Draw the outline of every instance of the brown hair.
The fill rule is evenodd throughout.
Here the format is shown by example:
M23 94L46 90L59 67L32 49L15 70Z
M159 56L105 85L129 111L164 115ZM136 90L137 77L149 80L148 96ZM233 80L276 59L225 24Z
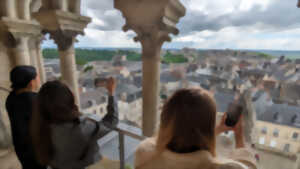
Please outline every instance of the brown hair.
M181 153L187 153L199 150L205 150L210 152L215 157L215 134L216 112L216 105L214 99L208 91L200 89L181 89L175 93L172 97L167 100L163 107L161 115L160 128L158 133L157 144L157 148L158 152L162 152L163 150L168 149L174 152Z
M69 122L79 123L79 118L80 114L78 108L75 103L75 99L70 89L64 84L58 81L52 81L44 84L38 94L35 106L33 113L31 124L31 132L36 153L37 157L41 164L48 165L54 154L51 133L51 124L61 124Z

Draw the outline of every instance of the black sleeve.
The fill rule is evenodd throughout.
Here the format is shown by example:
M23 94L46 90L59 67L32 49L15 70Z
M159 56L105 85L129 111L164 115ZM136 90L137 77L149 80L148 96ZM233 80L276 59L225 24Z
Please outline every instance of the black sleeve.
M32 161L34 154L32 142L30 135L30 124L33 108L33 99L34 101L36 95L32 94L31 94L26 97L26 99L22 98L23 99L15 99L9 100L16 103L11 105L14 105L9 113L9 116L11 123L13 139L14 147L15 145L16 152L22 161L25 162Z
M119 115L117 101L114 96L109 96L108 104L107 109L107 113L103 119L98 123L99 127L98 134L97 132L97 137L100 138L102 137L111 131L112 128L116 127L119 121Z

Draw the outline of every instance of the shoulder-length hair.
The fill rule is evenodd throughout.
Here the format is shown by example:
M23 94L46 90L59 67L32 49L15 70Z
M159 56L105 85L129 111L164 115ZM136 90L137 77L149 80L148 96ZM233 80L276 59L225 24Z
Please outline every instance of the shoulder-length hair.
M216 103L211 95L208 91L200 89L181 89L175 93L172 97L167 100L162 109L160 125L157 141L157 152L161 152L168 149L174 152L181 153L186 153L203 150L208 151L215 157L215 141L216 108Z
M64 84L58 81L52 81L44 84L38 94L37 99L35 104L31 124L31 131L33 142L37 157L41 164L48 165L52 158L54 154L51 133L51 124L57 124L57 125L69 122L79 122L80 113L76 105L74 96L70 89Z

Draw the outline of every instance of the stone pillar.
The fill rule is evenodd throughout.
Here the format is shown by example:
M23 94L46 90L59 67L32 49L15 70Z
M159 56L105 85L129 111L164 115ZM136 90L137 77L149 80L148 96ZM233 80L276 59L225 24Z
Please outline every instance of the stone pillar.
M19 0L17 4L18 12L18 18L24 20L29 20L31 19L31 15L30 6L31 0L21 0L21 1Z
M33 39L32 37L29 41L29 49L30 61L30 65L34 66L36 69L37 71L39 66L37 61L36 42L37 40L35 36Z
M6 16L10 18L17 18L16 8L16 4L15 0L4 0L6 4L5 5L5 9L2 9L6 11L5 13L5 17Z
M15 66L22 65L30 65L30 59L28 45L29 37L23 36L17 38L17 42L16 46L12 49L12 54L13 52Z
M163 43L172 39L169 36L170 33L177 35L180 31L175 27L181 17L185 15L185 7L177 0L158 0L140 1L138 2L134 0L114 0L114 6L121 11L126 20L126 24L123 28L124 31L131 29L137 33L135 40L141 42L143 50L143 134L146 136L152 136L156 130L157 124L157 116L159 103L160 81L160 54Z
M296 155L297 158L295 166L297 166L294 168L299 169L300 169L300 153L299 151ZM300 9L300 4L299 7Z
M38 40L36 44L36 48L37 64L39 65L38 70L40 77L41 83L43 83L41 84L46 83L46 75L44 65L44 60L42 51L41 46L41 40Z
M68 10L68 0L52 0L52 8L57 10L61 10L67 12ZM73 1L75 0L72 0L73 4L74 3Z
M69 3L69 11L74 13L79 14L81 13L81 0L73 0L72 3Z
M58 46L60 58L61 66L62 79L72 90L76 99L79 108L80 106L79 87L78 82L76 65L74 44L76 36L79 34L83 35L84 33L83 31L91 20L90 18L82 16L79 14L68 11L64 11L65 6L68 6L67 0L53 0L50 2L55 2L63 8L63 10L57 11L52 8L34 13L33 16L43 27L45 32L50 33L50 37L55 41ZM45 9L49 7L49 3L46 3L47 6L41 6Z
M41 47L41 42L43 38L43 36L39 35L41 36L36 36L30 39L29 46L30 60L30 64L35 67L40 77L41 83L42 84L46 82L46 77L45 73L43 57Z
M76 65L75 50L74 45L75 39L72 35L70 36L66 35L69 33L64 33L61 31L56 31L51 33L51 39L52 37L58 46L60 60L60 64L62 77L63 82L65 82L70 88L74 94L74 95L76 99L76 103L80 106L79 86L78 83L77 70Z
M22 65L30 65L31 60L30 62L29 45L30 39L40 34L41 30L39 24L33 21L27 20L14 19L7 17L2 17L0 21L0 36L2 37L3 43L7 47L13 66Z
M153 41L150 37L142 40L141 41L143 51L142 56L143 54L143 83L142 81L143 87L143 134L146 136L150 136L155 132L157 125L157 117L159 105L160 82L160 64L161 58L160 58L162 43L157 41Z

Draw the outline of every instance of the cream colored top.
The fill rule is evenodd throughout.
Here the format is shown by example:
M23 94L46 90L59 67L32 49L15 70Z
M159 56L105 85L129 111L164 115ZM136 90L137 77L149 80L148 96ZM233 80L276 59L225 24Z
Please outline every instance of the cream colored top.
M155 150L156 146L156 140L153 138L149 138L142 142L137 149L136 154L135 169L257 169L256 162L254 154L249 150L245 148L237 149L233 151L228 159L219 159L215 158L207 151L197 151L197 152L181 154L172 152L168 150L166 150L160 154L157 155Z

